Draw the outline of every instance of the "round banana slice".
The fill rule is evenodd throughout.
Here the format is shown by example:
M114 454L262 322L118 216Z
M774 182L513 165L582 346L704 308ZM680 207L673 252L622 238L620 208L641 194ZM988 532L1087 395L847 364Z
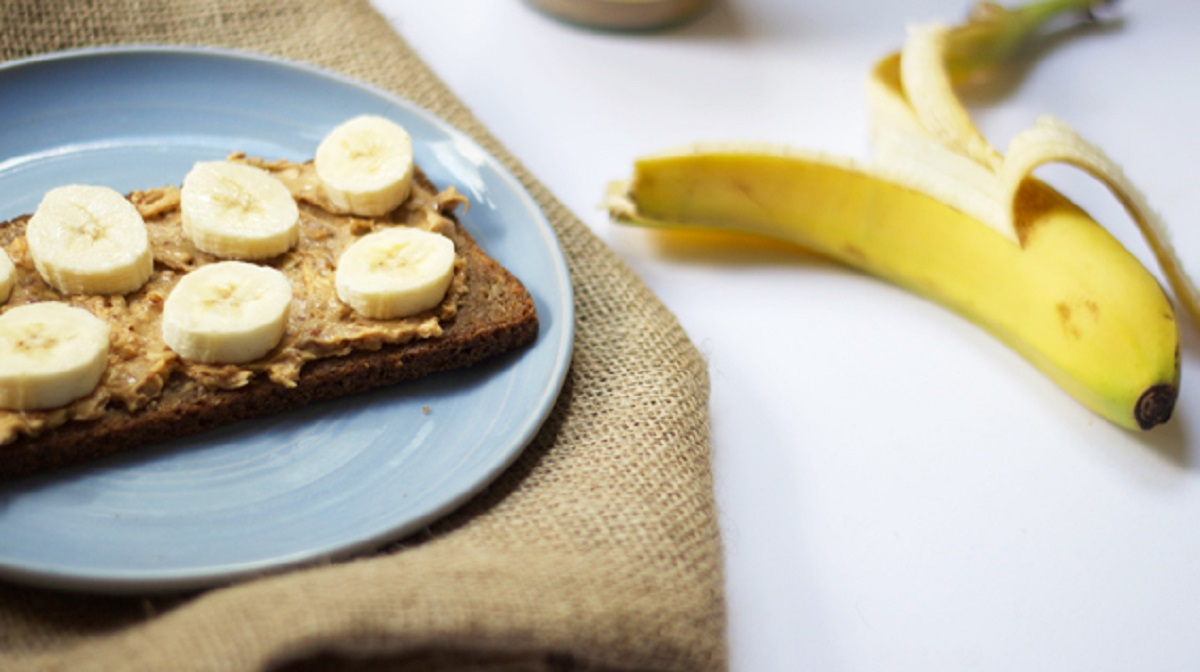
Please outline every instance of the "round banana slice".
M16 272L15 267L11 259L3 248L0 248L0 304L6 302L10 295L16 279Z
M257 260L270 258L288 251L299 239L299 212L295 201L285 185L266 171L253 166L223 161L197 162L184 179L181 194L182 225L184 234L199 250L227 259Z
M223 261L203 266L187 274L180 280L164 302L162 332L164 342L184 359L211 364L238 364L260 359L279 343L286 329L292 296L291 284L283 273L272 268L239 261Z
M391 319L413 315L436 306L444 297L452 279L456 257L454 243L445 236L414 228L398 227L368 234L351 245L339 258L335 275L335 288L340 299L361 315L375 319Z
M53 189L46 193L27 225L26 237L36 269L46 282L64 294L123 294L137 290L148 280L153 269L153 260L145 223L137 209L117 191L106 187L83 185L69 185Z
M48 301L14 307L0 316L0 408L19 410L44 410L63 406L92 392L99 382L108 362L110 326L86 310L58 302Z
M414 167L412 139L403 127L383 117L364 115L352 119L336 127L325 137L316 150L314 162L316 172L332 205L341 211L364 216L378 216L391 211L403 203L410 193Z

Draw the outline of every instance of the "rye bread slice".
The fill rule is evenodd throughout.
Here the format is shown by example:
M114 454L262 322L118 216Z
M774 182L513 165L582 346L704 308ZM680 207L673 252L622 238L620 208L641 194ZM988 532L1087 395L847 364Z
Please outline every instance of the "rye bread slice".
M320 401L361 393L447 370L465 368L534 342L538 332L538 315L528 290L515 276L485 252L451 214L455 226L459 254L463 261L467 292L459 299L456 315L443 322L441 336L307 362L293 388L282 386L261 375L242 387L228 390L212 389L190 384L180 375L171 376L159 397L133 413L113 404L98 420L72 421L33 437L24 436L0 447L0 480L56 469L122 451L187 436L247 419L277 414Z

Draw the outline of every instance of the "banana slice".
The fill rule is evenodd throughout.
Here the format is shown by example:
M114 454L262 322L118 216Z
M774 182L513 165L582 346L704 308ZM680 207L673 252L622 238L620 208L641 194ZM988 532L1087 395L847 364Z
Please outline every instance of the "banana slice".
M454 243L445 236L414 228L398 227L368 234L351 245L339 258L335 278L336 291L341 300L363 316L375 319L391 319L409 316L436 306L444 297L452 279L456 257Z
M137 209L119 193L107 187L80 185L69 185L49 190L27 224L26 237L36 269L49 284L64 294L123 294L137 290L147 281L153 269L153 261L145 223Z
M63 406L90 393L94 390L107 366L110 326L86 310L57 302L48 301L14 307L0 316L0 408L19 410L43 410Z
M15 267L6 251L0 248L0 304L7 301L15 284L16 274Z
M314 162L316 171L332 204L339 210L363 216L377 216L391 211L404 202L410 192L414 168L413 150L411 137L403 127L383 117L364 115L352 119L333 129L318 146Z
M203 266L183 276L164 302L162 332L165 343L184 359L211 364L235 364L248 362L262 357L279 343L286 329L292 296L292 288L285 275L276 269L239 261L223 261Z
M298 208L287 187L267 172L256 167L223 161L197 162L185 178L181 190L182 230L198 249L225 259L259 260L274 257L287 251L299 241Z

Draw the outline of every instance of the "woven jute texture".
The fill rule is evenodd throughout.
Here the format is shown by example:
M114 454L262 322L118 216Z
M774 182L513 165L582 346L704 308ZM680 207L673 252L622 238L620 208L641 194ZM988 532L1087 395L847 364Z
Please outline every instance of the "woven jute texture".
M457 512L427 530L366 557L299 570L184 596L104 597L0 584L0 670L50 670L722 670L726 665L722 554L712 490L706 366L677 322L638 278L501 146L366 0L142 0L50 2L39 0L0 0L0 58L7 60L69 48L130 43L178 43L231 47L315 64L378 86L412 100L475 138L518 176L554 225L568 259L576 294L576 348L562 395L535 441L499 480Z

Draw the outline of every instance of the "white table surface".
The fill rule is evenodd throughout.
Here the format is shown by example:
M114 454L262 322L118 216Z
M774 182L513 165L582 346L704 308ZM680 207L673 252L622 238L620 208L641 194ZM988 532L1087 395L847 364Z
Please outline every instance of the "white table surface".
M1140 436L1094 417L998 341L953 313L874 279L816 259L764 249L729 255L708 249L662 250L642 231L618 227L597 207L607 181L628 175L635 156L698 140L757 140L867 157L868 143L863 81L874 60L900 45L906 24L931 20L957 21L967 0L721 0L694 23L654 35L591 32L553 21L517 0L375 0L381 12L510 151L637 271L679 319L710 363L716 492L725 544L731 658L733 671L1200 670L1200 364L1195 330L1185 336L1183 392L1172 423ZM1192 274L1200 277L1200 186L1193 154L1200 149L1200 9L1189 0L1160 0L1122 5L1123 24L1059 43L1002 94L972 103L981 127L997 146L1047 112L1067 121L1116 158L1164 216ZM1107 192L1068 171L1046 172L1159 273L1134 227Z

